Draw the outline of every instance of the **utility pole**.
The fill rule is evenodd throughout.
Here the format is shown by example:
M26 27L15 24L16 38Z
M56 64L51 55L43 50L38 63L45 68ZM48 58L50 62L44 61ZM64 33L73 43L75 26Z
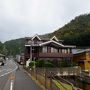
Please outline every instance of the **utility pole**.
M34 42L32 40L30 47L30 59L32 62L32 51L34 50L33 47ZM34 59L34 70L35 68L35 57Z
M30 47L30 59L32 62L32 44Z

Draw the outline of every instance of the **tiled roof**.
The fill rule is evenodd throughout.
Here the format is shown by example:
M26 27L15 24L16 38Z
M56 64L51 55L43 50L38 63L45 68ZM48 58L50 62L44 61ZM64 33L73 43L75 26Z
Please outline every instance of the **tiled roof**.
M42 40L48 41L53 37L48 37L48 35L38 35L38 37ZM34 37L25 37L25 39L32 39ZM63 40L59 40L59 42L63 42Z
M68 48L66 47L71 48L75 48L77 46L65 45L62 44L63 40L58 40L58 38L54 36L50 38L50 37L47 36L49 35L36 35L38 34L34 35L33 37L26 37L26 39L33 40L36 36L39 40L43 41L44 39L44 42L39 42L38 45L40 44L41 45L49 44L50 43L54 43L65 48ZM30 41L28 45L31 45L29 44L33 42L31 41ZM54 38L55 40L56 41L53 40Z

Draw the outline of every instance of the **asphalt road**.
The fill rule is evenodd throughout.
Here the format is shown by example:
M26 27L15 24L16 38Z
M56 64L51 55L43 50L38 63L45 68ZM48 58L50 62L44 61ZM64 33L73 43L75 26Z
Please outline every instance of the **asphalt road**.
M4 88L8 88L6 90L11 90L9 88L10 84L9 83L8 87L6 87L6 85L8 81L9 75L7 75L0 78L0 90L4 90L6 89Z
M22 66L20 69L16 71L16 77L15 81L14 90L43 90L29 77L31 76L28 76L26 72L22 69Z
M8 59L10 60L6 60L6 62L4 66L0 66L0 77L4 76L14 71L18 68L17 66L12 59Z
M8 59L10 60L6 60L6 62L4 66L0 66L0 90L10 90L11 82L11 75L14 71L15 73L15 71L18 67L17 66L12 59Z
M17 65L11 60L8 60L5 65L6 66L0 67L0 90L44 90L38 86L30 77L29 75L28 77L28 75L22 67L21 65L19 69L17 69Z

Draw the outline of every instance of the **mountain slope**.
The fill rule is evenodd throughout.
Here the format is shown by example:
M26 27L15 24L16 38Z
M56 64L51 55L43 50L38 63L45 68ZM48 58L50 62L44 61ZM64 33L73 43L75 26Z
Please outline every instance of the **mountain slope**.
M0 42L0 53L3 53L3 44L4 43Z
M90 46L90 14L84 14L86 15L81 15L77 17L69 23L67 24L63 27L58 30L57 30L54 32L48 35L51 35L49 36L56 35L59 39L63 39L65 44L70 44L80 46Z
M25 43L24 38L19 38L21 39L18 39L7 41L4 43L4 45L7 50L7 55L14 55L15 57L15 55L20 53L20 52L24 51L24 41Z

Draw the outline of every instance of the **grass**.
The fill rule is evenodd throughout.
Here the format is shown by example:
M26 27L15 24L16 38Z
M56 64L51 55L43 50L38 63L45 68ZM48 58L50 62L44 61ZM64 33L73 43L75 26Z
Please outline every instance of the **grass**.
M63 83L59 81L53 80L53 82L55 85L57 87L61 90L72 90L72 86L68 84ZM37 78L40 83L44 86L45 86L45 77L40 75L37 75ZM50 80L48 78L46 84L47 88L51 87L50 86Z
M72 90L72 86L71 85L60 82L59 82L55 80L53 80L53 81L60 90L67 90L65 89L70 90Z
M53 89L54 90L58 89L57 88L61 90L72 90L72 86L68 84L66 84L56 80L53 80L52 84L53 82L53 87L52 85ZM37 74L37 80L38 80L41 85L45 86L45 77L41 75ZM46 78L46 86L49 90L50 86L50 79L48 78ZM32 75L35 77L36 79L36 76Z
M37 78L40 83L45 86L45 77L40 75L37 75ZM46 87L49 88L50 86L50 80L48 78L46 81Z

